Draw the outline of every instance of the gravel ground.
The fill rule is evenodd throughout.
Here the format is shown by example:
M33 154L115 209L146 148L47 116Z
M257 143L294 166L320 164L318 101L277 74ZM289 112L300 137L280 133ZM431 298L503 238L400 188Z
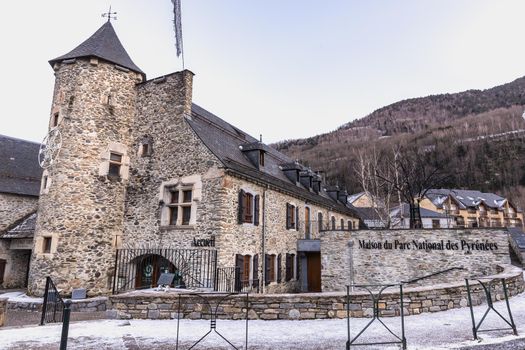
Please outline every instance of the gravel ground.
M516 337L509 331L482 333L480 341L472 341L471 324L469 309L465 308L405 317L407 349L434 350L442 349L489 350L525 349L525 293L510 299L512 311L520 336ZM70 327L68 349L117 349L128 350L151 349L156 350L175 349L177 326L176 320L133 320L129 321L109 320L93 320L72 323ZM307 350L344 349L347 335L346 320L270 321L255 320L249 322L249 349L278 349ZM62 325L48 325L41 327L28 326L22 327L8 327L0 330L0 349L22 350L31 349L57 349ZM179 349L187 349L210 330L209 321L202 320L194 321L181 319ZM245 337L245 321L218 320L217 330L239 348L243 348ZM382 338L389 334L377 320L362 336L359 341L375 342L385 340L395 340L393 336ZM213 331L196 349L227 349L231 347ZM483 328L493 328L506 325L492 312L487 318ZM371 319L351 319L352 336L356 335ZM396 333L400 332L400 317L381 319ZM357 349L400 349L396 346L355 347ZM483 315L486 306L474 307L477 320ZM494 305L503 315L507 316L504 302L499 302Z

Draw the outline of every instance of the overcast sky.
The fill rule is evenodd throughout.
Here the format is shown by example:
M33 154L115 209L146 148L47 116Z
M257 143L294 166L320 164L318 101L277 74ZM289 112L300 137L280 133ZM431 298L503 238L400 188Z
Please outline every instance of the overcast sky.
M330 131L351 120L367 115L376 109L402 99L476 88L484 89L525 76L525 0L355 0L263 0L183 0L183 28L186 68L195 72L193 101L256 137L261 133L265 142L304 137ZM3 1L0 5L1 65L3 71L1 124L0 134L41 142L47 130L54 80L53 71L47 61L68 52L95 32L105 22L101 15L111 4L118 13L114 26L124 46L136 64L151 78L180 70L182 66L175 52L172 25L172 5L170 0L96 0L82 1L60 0Z

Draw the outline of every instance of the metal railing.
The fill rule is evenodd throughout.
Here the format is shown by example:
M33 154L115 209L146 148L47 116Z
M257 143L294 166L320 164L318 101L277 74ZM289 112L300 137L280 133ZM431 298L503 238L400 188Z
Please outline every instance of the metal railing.
M474 278L482 287L486 297L487 307L479 322L476 322L473 307L471 292L472 287L469 283L469 279L465 279L467 290L468 301L469 305L472 323L472 330L474 339L478 340L478 334L482 332L487 332L507 330L512 330L514 335L518 335L512 314L508 298L508 293L505 279L494 279L489 277L487 278L480 277L478 278ZM503 290L506 307L508 314L508 319L497 310L494 308L492 290L493 289L495 290L498 282L500 282ZM510 327L503 328L481 329L483 323L490 311L492 311Z
M58 290L49 275L46 279L46 283L42 308L41 320L40 325L43 325L47 323L58 323L63 321L64 302Z
M259 279L254 279L244 278L240 267L227 267L223 268L217 268L216 272L215 291L234 293L256 292L257 294L259 291Z
M113 294L119 293L130 290L151 288L155 287L159 277L163 273L174 273L176 277L170 287L187 288L208 288L213 289L216 278L217 258L217 254L216 250L204 249L170 249L146 248L144 249L121 249L117 250L115 258L115 267L113 279Z
M403 284L371 284L365 285L353 284L348 286L347 285L346 302L347 324L347 338L346 349L348 350L352 347L359 346L382 345L393 345L397 344L401 345L402 349L406 350L407 344L405 335L404 316ZM369 293L372 304L373 312L372 319L359 331L355 337L351 336L350 307L351 300L350 293L350 288L355 289L363 289ZM399 288L399 312L401 327L401 333L397 334L381 320L381 307L380 302L383 292L389 288L395 288ZM386 334L390 334L394 340L387 340L375 342L357 342L361 335L376 321L381 324Z

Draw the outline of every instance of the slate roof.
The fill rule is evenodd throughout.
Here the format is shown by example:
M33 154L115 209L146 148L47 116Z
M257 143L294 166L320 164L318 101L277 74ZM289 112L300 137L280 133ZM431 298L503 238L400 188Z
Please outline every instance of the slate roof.
M339 211L349 215L357 216L353 209L338 201L332 200L323 188L318 194L302 186L291 182L282 170L281 165L289 165L296 162L289 157L266 145L262 144L256 139L195 104L192 104L192 118L186 120L197 135L207 147L222 163L229 170L255 180L270 184L307 200ZM252 149L257 148L266 151L264 168L260 170L254 165L242 151L240 147ZM301 170L308 170L305 166L299 165Z
M39 195L42 170L38 163L39 144L32 142L1 135L0 136L0 193L6 193L35 196Z
M365 192L358 192L360 193L353 194L349 196L348 197L348 201L349 203L353 203L355 201L365 194Z
M447 189L430 189L426 195L438 208L441 208L445 199L450 196L458 203L460 208L463 209L475 207L482 203L488 207L494 209L501 209L507 201L507 199L493 193L484 193L479 191L473 190Z
M57 62L70 59L85 57L96 57L129 69L133 71L142 74L145 78L145 73L133 62L121 43L110 21L107 21L90 37L70 52L49 61L52 67Z
M34 213L30 214L17 223L11 228L7 230L4 234L0 236L0 238L5 239L10 239L33 238L35 229L36 224L37 214L35 211Z
M513 227L507 229L510 234L512 238L516 243L520 251L524 251L525 253L525 234L521 228L517 227Z
M391 216L394 217L400 217L401 212L403 218L409 218L410 216L410 207L408 203L402 203L401 206L394 207L391 211ZM421 218L430 218L435 219L446 218L448 217L444 214L424 208L420 208L420 212Z

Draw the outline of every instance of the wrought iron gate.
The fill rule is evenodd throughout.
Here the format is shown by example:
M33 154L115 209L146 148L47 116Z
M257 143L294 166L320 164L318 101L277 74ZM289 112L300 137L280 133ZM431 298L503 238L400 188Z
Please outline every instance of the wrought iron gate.
M62 322L63 318L64 302L58 290L51 279L48 275L46 278L46 283L42 308L42 312L40 325L43 325L47 323L55 323Z

